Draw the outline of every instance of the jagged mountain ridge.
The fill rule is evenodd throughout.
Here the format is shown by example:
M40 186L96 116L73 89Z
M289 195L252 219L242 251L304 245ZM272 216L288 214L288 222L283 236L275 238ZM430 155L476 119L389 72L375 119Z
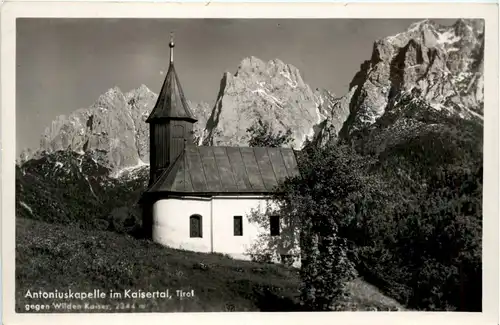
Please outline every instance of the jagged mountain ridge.
M292 129L295 146L300 148L307 136L311 134L312 127L321 121L317 96L309 85L305 83L298 69L277 59L265 62L255 57L251 57L243 60L234 75L226 72L222 78L220 91L215 105L206 127L208 134L203 143L209 145L241 145L247 143L249 138L246 130L259 119L270 122L273 131L283 131L287 128Z
M393 117L406 111L404 104L419 101L426 104L421 107L467 118L482 118L483 92L482 61L484 42L484 23L480 20L459 20L452 26L444 27L426 20L412 25L405 32L375 41L370 60L365 61L351 82L348 94L338 97L324 89L313 90L303 79L298 69L277 59L266 62L254 57L243 59L235 74L224 73L220 89L213 109L206 103L189 103L199 121L195 124L196 144L231 145L246 145L248 140L246 129L259 119L269 121L273 131L293 130L295 148L301 148L307 140L312 139L317 143L335 140L340 136L348 139L361 130L377 128L395 128L399 131L416 129L406 113L404 120ZM103 94L91 107L77 110L68 116L58 116L42 135L40 148L24 152L20 158L21 162L61 150L70 150L81 154L87 153L118 176L122 170L127 173L135 167L148 165L149 156L148 126L144 121L154 105L157 95L144 86L123 94L116 86ZM394 120L394 125L385 122Z
M268 82L257 81L257 89L247 88L249 78L255 81L246 69L248 60L244 59L236 75L225 74L222 80L221 94L225 92L225 98L219 98L211 114L208 103L189 103L198 121L194 126L195 140L196 144L246 145L249 140L245 130L259 119L270 120L273 130L294 129L295 145L299 148L305 139L312 134L314 126L326 116L321 104L322 96L318 90L314 91L302 81L299 71L294 67L276 59L266 64L275 68L272 72L267 72L265 78ZM22 152L19 161L21 163L33 158L39 158L44 155L62 150L69 150L80 154L89 153L99 162L116 173L123 169L147 165L149 161L149 129L145 121L154 106L157 95L143 85L137 89L124 93L117 87L110 89L100 97L91 107L79 109L68 116L59 115L45 131L41 138L40 148L33 150L28 149ZM231 92L237 94L237 98L242 101L242 91L252 95L246 97L248 110L245 112L244 106L238 107L228 105L228 97ZM299 104L295 105L286 105L286 109L277 95L267 92L279 90L283 93L279 96ZM284 89L273 84L285 82L291 89ZM257 58L253 58L253 64L260 66L267 66ZM239 92L225 89L230 84L239 88ZM269 85L273 85L273 90L265 90ZM221 115L222 100L225 104ZM282 111L278 113L277 107L281 107ZM293 92L296 97L290 96Z
M484 20L459 20L450 27L440 26L428 20L413 24L405 32L376 41L371 58L362 64L360 70L350 83L349 98L349 117L342 130L343 136L348 137L353 131L360 130L373 124L389 110L395 107L394 103L397 97L404 93L410 93L416 98L420 98L429 104L431 109L447 111L463 118L475 118L482 119L483 109L483 94Z
M21 163L33 158L39 158L44 155L62 150L67 150L81 154L89 153L101 164L116 173L124 168L147 165L149 161L149 128L145 121L155 103L157 95L144 85L125 94L117 87L110 89L98 98L96 102L88 108L82 108L75 111L68 116L62 115L57 117L46 129L40 140L40 147L34 150L28 149L22 152L19 158ZM192 108L202 124L207 113L209 105L205 103L191 103ZM200 125L195 128L196 133L201 135Z

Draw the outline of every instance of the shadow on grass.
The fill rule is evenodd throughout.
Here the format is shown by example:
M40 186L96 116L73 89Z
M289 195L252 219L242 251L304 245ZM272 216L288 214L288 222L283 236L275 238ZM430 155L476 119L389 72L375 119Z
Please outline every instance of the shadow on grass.
M234 291L239 292L242 297L247 297L253 301L253 303L258 310L264 312L283 312L302 311L301 306L295 296L296 287L294 291L291 288L283 287L264 282L256 283L252 281L245 280L234 281L232 284Z
M128 232L128 236L129 235L136 239L140 240L151 239L151 237L149 233L145 230L142 228L135 228Z
M360 260L357 264L356 267L360 276L362 276L365 281L375 286L384 294L405 306L408 306L408 303L411 296L411 289L403 284L392 281L383 277L384 274L374 267L365 262Z
M301 305L297 303L294 299L287 297L280 296L268 290L264 290L264 291L256 293L256 305L260 311L265 312L294 312L302 311Z

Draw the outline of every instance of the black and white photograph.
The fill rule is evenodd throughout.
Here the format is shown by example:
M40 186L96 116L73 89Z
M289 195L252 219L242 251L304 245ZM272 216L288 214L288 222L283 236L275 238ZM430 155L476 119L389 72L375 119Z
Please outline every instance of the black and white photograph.
M483 299L484 147L486 115L485 49L488 32L484 18L431 18L425 16L414 18L112 18L20 17L15 22L15 143L15 203L15 314L92 313L273 312L375 311L392 312L483 312Z

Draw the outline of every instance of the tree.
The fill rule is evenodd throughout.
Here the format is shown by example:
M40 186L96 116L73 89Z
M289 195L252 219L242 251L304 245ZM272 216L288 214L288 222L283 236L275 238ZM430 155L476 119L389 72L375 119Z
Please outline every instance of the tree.
M249 146L252 147L276 147L291 146L293 142L292 132L289 128L285 132L279 131L275 133L271 130L271 126L269 122L263 121L260 119L247 129L247 131L250 135Z
M364 212L364 205L372 200L365 200L378 190L377 185L365 172L370 163L368 159L358 155L349 146L329 144L322 148L306 148L300 155L298 160L300 176L286 180L281 186L275 198L281 213L297 221L300 230L301 274L302 286L301 299L306 310L337 310L342 308L342 302L346 296L346 284L356 276L355 266L350 257L350 246L345 236L350 224L357 221L359 214Z
M472 121L451 118L440 126L418 134L390 148L378 157L380 177L392 188L393 197L386 200L384 213L369 207L368 218L359 223L359 236L353 238L359 260L358 270L363 276L395 299L413 309L429 310L481 311L481 295L482 175L482 126Z
M299 234L299 229L293 217L281 214L278 207L268 201L265 205L259 207L251 210L247 217L250 223L259 225L263 229L270 229L270 217L278 215L281 216L280 221L280 236L273 236L267 231L259 233L255 241L247 249L246 254L250 256L252 260L256 262L267 263L279 262L286 265L291 266L297 263L300 257Z
M474 121L441 117L432 121L437 126L421 130L408 138L389 146L382 152L368 150L363 156L355 152L361 148L359 142L352 148L340 143L320 147L311 145L297 153L300 176L285 181L275 196L276 206L298 233L301 259L302 300L307 310L333 310L342 308L342 301L346 294L345 285L355 274L355 268L368 281L409 308L423 310L481 311L482 264L481 255L482 217L483 131L482 124ZM279 134L273 134L264 123L257 123L251 131L253 145L281 145ZM365 133L363 138L370 139L375 129ZM373 144L366 141L366 148Z
M445 168L431 177L429 181L429 189L421 203L420 209L406 215L406 221L400 229L401 235L399 239L398 252L403 257L403 261L406 266L420 272L414 272L408 279L413 290L413 294L409 303L414 307L430 310L456 310L481 311L481 295L482 271L481 266L482 252L481 248L482 224L482 164L473 168L451 167Z

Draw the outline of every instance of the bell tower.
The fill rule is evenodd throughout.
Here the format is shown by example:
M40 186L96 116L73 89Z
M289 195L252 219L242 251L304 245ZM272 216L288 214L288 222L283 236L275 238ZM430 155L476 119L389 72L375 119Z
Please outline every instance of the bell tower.
M149 185L152 185L160 176L175 160L184 149L186 143L193 144L193 124L197 122L186 100L178 77L174 67L174 41L172 33L169 45L170 51L170 59L169 68L156 103L151 113L145 122L149 124L150 132L150 176Z

